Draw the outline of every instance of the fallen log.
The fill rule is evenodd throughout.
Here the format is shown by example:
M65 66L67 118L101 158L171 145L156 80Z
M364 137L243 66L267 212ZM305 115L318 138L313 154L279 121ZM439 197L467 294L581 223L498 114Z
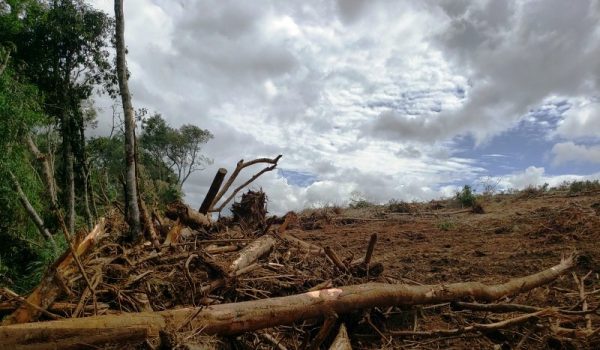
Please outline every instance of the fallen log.
M36 289L26 298L27 302L22 304L10 315L5 318L2 323L3 325L30 322L36 320L41 314L40 309L46 309L55 301L62 289L58 280L79 271L73 263L74 257L69 249L49 268L42 280ZM95 227L77 246L75 252L77 256L81 256L103 236L105 232L104 227L105 219L101 218ZM31 305L37 305L33 308Z
M267 234L258 238L250 243L240 251L238 258L233 261L229 268L229 272L233 273L246 267L252 264L262 256L270 252L275 244L276 240L272 235Z
M207 227L211 225L210 219L206 215L202 214L183 203L178 201L176 201L168 205L167 209L165 211L165 216L172 220L179 220L182 224L189 227L193 229L199 229L197 228Z
M574 256L562 260L559 264L535 274L510 280L506 283L495 285L487 285L477 282L466 282L443 285L416 285L371 283L319 290L296 295L235 303L215 305L202 308L186 308L156 312L125 313L118 315L108 315L4 326L0 327L0 339L5 348L34 348L40 344L51 342L75 342L89 337L114 333L115 338L125 326L135 329L146 328L148 336L156 337L161 329L178 329L183 325L188 325L194 329L202 329L205 334L231 335L281 325L288 325L297 321L323 317L331 313L342 314L355 310L398 305L412 305L441 303L468 298L478 301L492 301L522 293L551 282L566 272L574 266Z
M227 174L227 170L223 168L219 168L213 180L205 198L202 203L199 209L199 213L206 215L208 212L221 186L226 174Z

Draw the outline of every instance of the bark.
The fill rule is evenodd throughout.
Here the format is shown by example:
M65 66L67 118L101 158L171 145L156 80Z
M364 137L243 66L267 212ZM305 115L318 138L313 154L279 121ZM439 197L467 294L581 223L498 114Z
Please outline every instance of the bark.
M208 217L191 208L183 203L179 202L170 203L165 211L165 216L172 220L179 220L182 224L189 227L193 229L197 229L210 226L211 223Z
M135 154L135 136L134 131L135 127L134 116L134 111L128 86L128 80L126 62L126 52L124 38L124 25L123 4L123 0L115 0L114 4L116 25L117 74L124 113L125 125L125 137L126 183L128 223L130 227L130 236L131 240L135 241L139 239L141 230L140 213L138 201Z
M347 330L343 322L340 326L338 334L329 348L329 350L352 350L351 344L348 335Z
M49 268L38 287L27 297L27 303L22 305L10 315L3 320L2 325L29 322L36 320L41 314L38 308L29 307L29 304L37 305L39 308L46 309L56 300L61 290L58 279L70 276L78 272L78 267L73 262L73 256L70 251L65 253ZM101 219L92 231L80 242L75 251L78 257L87 252L104 234L104 219Z
M75 232L75 218L76 214L75 209L75 186L74 163L74 159L71 145L70 140L66 140L67 144L66 157L67 183L67 206L68 210L67 219L69 233L72 237Z
M230 273L237 271L249 266L256 261L262 256L270 252L276 242L276 238L271 235L267 234L258 238L247 245L240 253L237 259L233 261L229 268Z
M434 304L469 298L479 301L491 301L525 292L551 282L574 266L574 258L570 257L549 269L524 277L513 279L505 283L496 285L487 285L476 282L455 283L444 285L414 285L371 283L314 291L296 295L195 308L186 308L156 312L130 313L15 325L0 327L0 339L4 340L5 347L10 348L27 345L34 345L50 341L73 341L100 334L109 334L127 327L138 329L146 328L150 336L157 336L160 330L169 329L177 329L185 323L196 329L202 329L205 334L232 335L280 325L288 325L298 321L325 317L333 312L343 314L356 310L397 305Z
M157 233L154 227L154 225L149 214L145 203L141 197L139 197L139 204L141 219L148 235L150 240L155 248L160 251L161 246L159 242Z
M201 205L199 209L199 212L206 215L208 212L221 186L225 176L227 172L227 170L221 167L217 172L209 189L206 196Z
M45 226L43 221L35 209L31 204L28 199L26 195L23 191L18 180L14 174L9 171L11 177L15 188L19 197L20 202L24 208L42 236L51 243L55 252L58 248L52 236L48 230Z
M38 148L33 139L31 135L28 135L26 140L29 149L36 159L41 163L41 167L44 181L51 201L52 206L57 206L58 199L57 198L56 182L55 181L54 173L46 155L41 152Z

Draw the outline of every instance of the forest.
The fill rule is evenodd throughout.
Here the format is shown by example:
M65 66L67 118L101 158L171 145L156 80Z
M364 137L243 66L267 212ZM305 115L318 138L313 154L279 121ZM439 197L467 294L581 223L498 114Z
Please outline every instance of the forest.
M136 186L134 192L143 194L139 200L154 208L181 198L183 185L190 175L212 161L201 153L201 147L213 137L210 132L195 125L169 126L159 112L150 112L142 106L135 109L130 104L124 112L118 83L115 26L115 19L80 0L53 1L13 0L0 3L0 150L0 211L2 218L0 225L0 282L20 293L27 292L38 283L44 271L68 246L65 237L80 235L91 229L96 221L110 208L116 208L128 217L127 192L126 152L124 146L128 128L138 134L134 146ZM111 130L102 136L89 136L97 124L98 113L93 99L101 94L109 95L113 101Z

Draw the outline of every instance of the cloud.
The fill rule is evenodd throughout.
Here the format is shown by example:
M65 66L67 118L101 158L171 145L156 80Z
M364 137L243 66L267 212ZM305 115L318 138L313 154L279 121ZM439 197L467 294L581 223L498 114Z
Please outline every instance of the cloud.
M554 133L556 135L561 137L570 139L585 138L600 138L600 101L585 99L579 101L567 111L564 114L564 118L559 124Z
M556 187L565 182L592 180L600 179L600 171L593 174L585 175L566 174L558 175L550 175L546 174L545 167L540 167L530 166L524 170L503 176L480 179L480 181L486 181L489 183L498 183L498 190L517 189L523 189L529 186L537 187L547 183L551 187Z
M447 1L441 5L445 18L440 20L446 25L433 38L436 45L432 48L440 50L452 69L467 78L471 84L465 86L468 97L460 107L449 111L443 108L440 113L424 113L415 118L395 109L384 111L370 125L372 134L390 137L394 136L432 142L440 139L468 133L480 141L495 135L511 126L531 109L540 104L548 97L556 95L582 97L598 95L600 85L600 63L597 59L600 54L600 4L596 1L579 1L574 3L557 0L547 1L476 1L463 2L450 6Z
M537 166L521 174L508 173L515 185L547 178L538 153L550 153L551 144L589 137L598 130L597 108L592 96L597 96L600 76L600 29L598 1L436 1L416 2L383 0L293 1L267 0L244 2L229 0L132 0L125 4L126 38L129 51L130 84L135 106L159 111L173 127L191 123L210 130L215 136L202 151L216 162L203 172L193 174L185 185L186 201L198 207L218 167L232 170L238 160L283 154L279 167L285 171L268 173L252 186L265 189L270 199L270 211L278 213L319 204L346 202L353 191L360 191L370 200L383 203L391 198L406 200L425 200L453 193L458 184L471 183L483 176L502 176L488 166L492 158L466 152L456 136L472 135L481 144L493 136L512 146L502 150L486 149L485 154L514 153L527 145L515 142L501 132L511 128L531 127L518 142L533 138L534 132L554 139L543 150L527 153L518 166L533 164ZM104 108L97 133L110 129L110 100L99 98L96 105ZM112 14L112 1L96 0L94 4ZM248 169L236 184L241 183L259 169ZM517 123L522 118L530 122Z
M589 163L600 164L600 145L590 146L576 144L572 142L562 142L554 145L552 149L553 159L553 163L557 165L570 162Z

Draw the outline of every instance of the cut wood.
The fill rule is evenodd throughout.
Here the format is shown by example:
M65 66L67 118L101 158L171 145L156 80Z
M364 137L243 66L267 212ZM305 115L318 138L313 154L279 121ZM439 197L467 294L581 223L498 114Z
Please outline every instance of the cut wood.
M209 189L206 196L201 205L199 209L199 213L206 215L208 212L221 186L225 176L227 172L227 170L223 168L219 168L217 172Z
M262 256L270 252L276 243L276 239L270 234L266 234L258 238L250 243L240 251L238 258L233 261L229 268L230 273L240 270L252 264Z
M336 337L333 342L329 348L329 350L352 350L351 343L347 333L346 326L342 323L340 326L338 333Z
M169 219L174 220L179 219L182 224L189 227L193 229L197 229L210 226L211 224L210 220L207 216L202 214L183 203L178 201L168 204L165 214Z
M36 320L41 314L38 308L45 309L55 301L62 289L58 280L78 272L78 268L73 263L74 258L70 251L66 252L49 268L38 287L26 298L27 303L24 303L11 314L4 319L2 325L29 322ZM79 244L76 249L77 256L81 256L103 236L105 232L104 227L105 219L101 218L95 227ZM32 307L29 305L36 305L37 307Z
M525 292L551 282L574 266L574 257L569 257L557 265L532 275L513 279L505 283L496 285L487 285L477 282L467 282L442 285L415 285L370 283L333 288L289 296L210 306L202 308L186 308L156 312L128 313L117 315L109 315L4 326L0 327L0 336L5 347L9 348L39 345L41 343L75 341L100 334L118 333L123 327L146 328L150 336L157 336L159 331L165 329L177 329L186 322L194 329L202 329L205 334L231 335L281 325L288 325L298 321L328 316L332 312L343 314L356 310L397 305L433 304L469 298L479 301L491 301Z

